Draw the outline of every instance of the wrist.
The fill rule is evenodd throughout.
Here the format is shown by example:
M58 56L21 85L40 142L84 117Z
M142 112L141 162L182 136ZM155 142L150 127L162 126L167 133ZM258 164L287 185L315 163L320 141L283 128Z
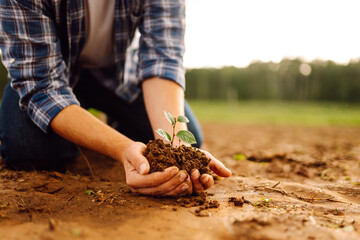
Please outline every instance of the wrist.
M118 144L113 144L112 146L112 150L110 151L112 156L111 157L116 160L121 162L123 165L126 158L126 152L128 149L130 145L134 143L135 142L129 139L125 139L127 140L118 141Z

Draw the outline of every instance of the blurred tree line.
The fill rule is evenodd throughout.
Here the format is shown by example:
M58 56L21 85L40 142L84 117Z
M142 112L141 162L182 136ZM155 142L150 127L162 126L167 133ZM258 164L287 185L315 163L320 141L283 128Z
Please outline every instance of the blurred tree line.
M322 101L355 102L360 103L360 60L353 61L346 65L340 65L330 61L323 61L317 60L310 63L306 63L300 59L283 59L280 63L268 62L253 62L249 66L244 68L226 67L219 69L210 68L202 69L188 69L186 75L186 95L188 99L215 100L227 100L231 101L242 100L285 100L308 101Z
M317 60L310 63L303 62L301 59L284 59L280 63L268 62L253 62L249 66L244 68L226 67L219 69L212 68L194 69L187 70L186 77L186 97L189 99L210 100L226 100L230 101L245 100L285 100L308 101L326 101L349 102L360 103L360 60L351 62L346 65L340 65L330 61L323 61ZM8 81L6 68L0 63L0 99L2 98L3 90Z

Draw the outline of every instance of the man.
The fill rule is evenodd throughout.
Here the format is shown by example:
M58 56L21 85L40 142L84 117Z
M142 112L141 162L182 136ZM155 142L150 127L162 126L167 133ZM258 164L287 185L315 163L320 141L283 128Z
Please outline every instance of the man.
M171 127L163 115L164 109L175 115L186 115L190 120L189 129L195 133L197 139L201 144L201 132L194 115L184 99L185 82L182 61L184 50L184 1L178 0L68 0L0 0L0 45L3 57L3 61L9 72L10 84L5 91L0 113L1 157L10 167L24 169L60 169L78 154L76 144L88 148L113 158L123 163L126 174L127 184L142 194L165 196L176 196L201 192L213 185L213 178L206 174L200 176L198 169L191 172L191 176L175 167L171 167L162 172L148 174L149 165L142 153L148 140L158 136L154 130L160 128L172 132ZM112 128L95 118L84 109L93 107L103 111L109 116ZM227 177L232 173L206 151L211 160L210 167L216 174ZM139 51L131 51L131 44L137 28L140 32ZM185 124L179 125L176 130L186 129Z

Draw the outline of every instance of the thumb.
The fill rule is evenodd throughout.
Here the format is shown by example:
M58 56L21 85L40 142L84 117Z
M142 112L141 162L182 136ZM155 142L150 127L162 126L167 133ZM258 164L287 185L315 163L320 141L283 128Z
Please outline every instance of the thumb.
M224 177L230 177L232 173L231 174L231 170L225 167L223 163L218 160L214 157L208 152L204 150L202 150L208 158L212 159L211 160L209 164L210 169L216 174L219 176Z
M142 175L144 175L148 173L150 169L149 163L143 154L143 153L146 147L146 145L140 142L135 142L128 147L126 157L127 155L127 161Z

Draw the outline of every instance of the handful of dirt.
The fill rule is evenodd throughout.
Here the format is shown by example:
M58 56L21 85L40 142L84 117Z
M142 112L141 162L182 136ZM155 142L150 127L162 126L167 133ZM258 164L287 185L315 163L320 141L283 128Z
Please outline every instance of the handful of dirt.
M182 146L176 148L172 148L169 144L165 144L160 138L155 140L151 140L149 141L145 150L144 155L147 159L150 165L150 169L149 173L158 171L162 171L167 168L172 166L176 166L181 170L185 170L190 174L193 169L198 169L201 174L210 173L209 165L210 159L206 157L204 153L197 149L192 147Z

